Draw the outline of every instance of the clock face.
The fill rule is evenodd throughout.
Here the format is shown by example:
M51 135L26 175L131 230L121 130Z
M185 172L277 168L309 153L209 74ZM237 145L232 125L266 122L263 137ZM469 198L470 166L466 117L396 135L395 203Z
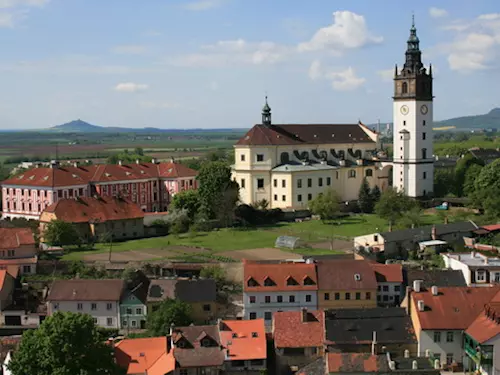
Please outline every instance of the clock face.
M423 105L422 105L420 109L422 114L424 114L424 115L428 113L428 108L425 104Z
M403 115L407 115L409 113L409 109L408 106L404 105L403 105L400 110Z

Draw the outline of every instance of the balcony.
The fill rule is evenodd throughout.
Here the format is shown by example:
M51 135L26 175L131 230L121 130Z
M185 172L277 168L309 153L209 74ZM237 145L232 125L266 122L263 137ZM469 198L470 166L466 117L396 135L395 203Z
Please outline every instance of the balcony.
M488 365L493 363L493 348L490 346L474 346L472 340L468 341L466 340L464 344L464 349L466 353L476 364L481 365Z

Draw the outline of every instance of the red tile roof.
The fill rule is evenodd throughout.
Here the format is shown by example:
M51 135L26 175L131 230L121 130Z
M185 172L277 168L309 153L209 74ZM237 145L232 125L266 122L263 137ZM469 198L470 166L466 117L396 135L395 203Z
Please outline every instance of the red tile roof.
M322 260L317 263L318 275L318 282L319 290L364 290L377 289L377 283L373 269L371 267L371 262L360 260L342 259L340 260Z
M487 225L480 227L486 229L488 231L495 231L500 230L500 224L493 224L491 225Z
M81 197L73 199L62 199L47 207L44 212L56 214L55 215L58 220L74 223L86 223L92 220L93 221L105 222L114 220L139 219L144 217L144 213L139 206L129 200L124 198L108 197Z
M411 294L411 302L416 310L421 328L425 330L439 330L443 329L458 330L463 330L467 329L483 309L484 305L492 300L493 296L500 291L500 287L483 287L479 288L471 287L444 287L438 288L438 296L432 295L430 288L417 293L413 291ZM424 301L425 308L423 312L418 310L418 301Z
M273 314L273 331L275 347L280 348L313 347L321 347L325 341L324 315L322 311L306 311L295 311L277 312ZM305 316L305 321L302 317L305 312Z
M75 166L40 167L31 169L23 172L2 182L2 185L35 186L48 187L57 187L81 185L85 185L91 182L99 183L104 182L124 181L157 178L187 178L197 176L197 172L183 165L169 162L171 163L160 163L156 164L150 163L138 163L120 165L108 164L75 167Z
M35 241L32 230L28 228L0 228L0 249L15 249L21 246L26 245L35 245Z
M228 360L252 360L267 359L267 354L266 335L264 321L263 319L258 319L254 320L223 320L219 331L221 344L226 348L226 354L228 354Z
M387 371L387 365L384 360L384 356L374 355L367 353L337 353L329 352L326 356L326 361L327 373L348 373L352 372L357 373L370 373L382 371Z
M318 289L315 264L297 263L263 263L248 261L244 261L244 292L285 291L313 291ZM249 286L249 282L251 283L256 282L255 286ZM309 283L313 285L306 285Z
M375 273L376 278L377 282L386 282L399 283L403 283L403 269L401 264L390 264L370 263L371 266Z
M155 337L153 338L147 338L129 339L123 340L116 344L115 349L115 358L118 365L127 370L127 374L134 374L163 375L175 369L175 360L169 347L169 339L165 337Z
M244 145L290 145L313 144L366 143L374 143L367 133L369 131L364 125L358 124L275 124L268 126L257 124L252 127L236 144L237 146Z
M485 307L478 316L467 329L466 333L481 344L486 342L500 333L500 293L499 291Z
M100 279L96 280L92 279L74 279L72 280L58 280L54 281L50 289L47 299L49 301L119 301L125 286L125 281L117 279Z

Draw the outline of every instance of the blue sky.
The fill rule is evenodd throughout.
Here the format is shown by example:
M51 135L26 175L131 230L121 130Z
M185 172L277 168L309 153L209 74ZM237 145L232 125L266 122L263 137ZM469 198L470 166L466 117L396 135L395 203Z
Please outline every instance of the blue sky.
M441 0L412 2L397 0L181 0L0 0L0 43L2 50L0 64L0 128L43 128L79 118L95 124L106 126L181 128L248 127L260 121L260 112L266 91L273 111L273 122L318 122L341 123L387 121L392 117L392 71L395 63L402 64L413 11L414 12L425 65L432 62L435 75L435 120L463 115L484 113L500 104L500 8L497 0Z

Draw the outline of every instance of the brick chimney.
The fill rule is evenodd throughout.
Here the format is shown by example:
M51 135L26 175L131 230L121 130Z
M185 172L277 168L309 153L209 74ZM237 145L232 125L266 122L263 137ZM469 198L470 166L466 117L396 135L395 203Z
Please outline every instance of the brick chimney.
M308 321L308 312L307 308L302 308L301 311L301 322L303 323L307 323Z

